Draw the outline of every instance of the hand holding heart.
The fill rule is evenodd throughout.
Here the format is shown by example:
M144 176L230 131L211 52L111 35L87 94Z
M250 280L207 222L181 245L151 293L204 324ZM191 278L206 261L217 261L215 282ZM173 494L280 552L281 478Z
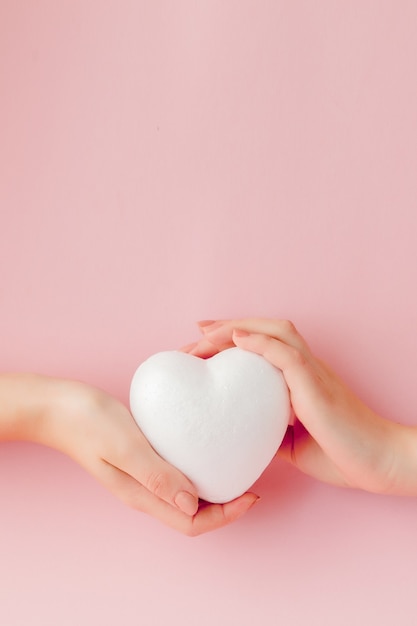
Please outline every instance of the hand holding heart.
M292 406L298 419L288 430L278 454L311 476L336 485L354 487L378 493L392 493L406 495L417 495L417 432L415 427L408 427L383 419L362 403L327 366L313 355L305 341L290 322L260 319L248 319L200 323L204 338L184 349L191 354L205 358L211 357L224 349L234 345L261 355L282 371L290 391Z
M206 359L234 346L262 356L283 373L297 419L288 429L278 453L301 470L317 478L337 485L356 487L379 493L417 495L417 429L396 424L377 415L362 403L326 365L317 359L291 323L284 321L246 319L201 324L203 338L183 351ZM198 506L198 488L183 473L156 454L125 406L105 392L77 382L33 375L4 375L0 376L0 440L28 440L48 445L68 454L124 502L151 515L187 535L197 535L220 527L235 520L247 511L258 499L253 493L246 493L227 503ZM273 378L267 371L255 385L265 385L272 407L277 401L284 410L280 424L283 429L287 418L284 397L275 397L271 390L271 380L282 390L282 379L275 370ZM248 476L242 471L242 483L237 485L238 491L248 486L279 444L283 431L269 431L273 444ZM219 465L218 484L227 483L230 477L229 468ZM240 433L236 422L228 432ZM207 372L210 368L197 368L199 372ZM240 472L232 480L233 489ZM227 491L220 499L232 493ZM250 380L246 371L248 388Z
M250 508L258 498L253 494L247 493L231 502L206 506L198 508L197 490L188 478L157 455L136 425L128 409L116 399L99 389L74 381L28 374L12 375L2 374L0 378L0 440L28 440L58 449L72 458L89 472L111 492L128 505L147 513L184 534L194 536L220 527L236 519Z

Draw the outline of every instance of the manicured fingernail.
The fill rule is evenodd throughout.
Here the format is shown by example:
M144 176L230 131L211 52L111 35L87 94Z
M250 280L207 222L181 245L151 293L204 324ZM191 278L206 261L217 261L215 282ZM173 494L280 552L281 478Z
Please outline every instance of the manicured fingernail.
M206 334L208 334L218 330L220 328L224 327L224 322L220 321L216 321L205 327L201 327L201 330Z
M182 491L178 492L175 498L175 503L179 509L188 515L192 516L197 512L198 506L198 500L196 496L194 496L188 492Z
M244 330L240 329L234 329L233 331L233 335L236 337L241 338L247 337L251 334L250 333Z
M197 324L200 328L204 328L209 326L215 323L215 320L201 320L203 321L198 321Z

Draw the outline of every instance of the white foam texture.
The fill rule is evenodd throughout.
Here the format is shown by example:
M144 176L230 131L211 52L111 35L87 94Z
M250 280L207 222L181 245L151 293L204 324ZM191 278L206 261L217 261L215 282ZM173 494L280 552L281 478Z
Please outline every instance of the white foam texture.
M181 352L171 351L157 353L141 364L133 377L130 392L131 411L139 427L158 454L180 470L194 483L201 498L210 502L222 503L232 500L249 489L272 460L283 439L290 417L289 392L281 372L259 355L236 348L231 348L205 360Z

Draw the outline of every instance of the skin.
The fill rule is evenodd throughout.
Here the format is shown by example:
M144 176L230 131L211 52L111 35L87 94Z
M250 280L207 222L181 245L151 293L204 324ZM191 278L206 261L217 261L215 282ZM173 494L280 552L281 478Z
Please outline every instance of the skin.
M292 323L284 320L243 319L199 322L202 338L197 342L185 347L183 351L202 358L208 358L225 349L235 346L260 354L282 371L290 391L292 406L296 416L294 424L289 427L278 454L299 469L317 479L339 486L363 489L371 492L412 496L417 494L417 428L403 425L382 418L356 397L328 366L314 356L307 344ZM199 502L195 488L185 476L158 456L141 433L128 410L123 404L103 391L78 382L29 374L2 374L0 378L0 440L26 440L49 446L67 454L88 471L110 491L128 505L150 515L185 535L194 536L219 528L234 521L249 510L259 499L254 493L248 493L224 505Z
M110 491L129 506L152 516L174 529L188 536L195 536L221 527L235 520L248 510L258 499L255 494L247 493L233 501L224 505L199 502L195 487L185 476L157 455L138 428L127 408L117 400L103 391L79 382L29 374L2 374L0 378L0 440L25 440L49 446L66 454L82 466Z
M296 418L293 425L289 427L278 454L303 472L315 478L337 486L357 488L376 493L415 496L417 492L417 428L396 423L379 416L363 403L326 364L313 355L308 345L292 323L286 320L250 319L206 321L198 323L203 336L201 340L185 348L186 352L204 358L208 358L225 349L235 346L260 354L282 371L290 391L291 401Z

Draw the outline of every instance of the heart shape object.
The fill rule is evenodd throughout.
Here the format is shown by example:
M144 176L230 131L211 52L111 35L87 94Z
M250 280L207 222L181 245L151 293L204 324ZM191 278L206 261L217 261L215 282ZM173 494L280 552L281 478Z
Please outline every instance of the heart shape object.
M131 411L140 429L158 454L185 474L195 485L200 497L210 502L220 503L230 501L245 492L258 478L273 458L283 439L290 418L290 404L289 393L282 373L261 356L238 348L230 348L206 360L176 351L159 352L140 365L133 377L130 392Z

